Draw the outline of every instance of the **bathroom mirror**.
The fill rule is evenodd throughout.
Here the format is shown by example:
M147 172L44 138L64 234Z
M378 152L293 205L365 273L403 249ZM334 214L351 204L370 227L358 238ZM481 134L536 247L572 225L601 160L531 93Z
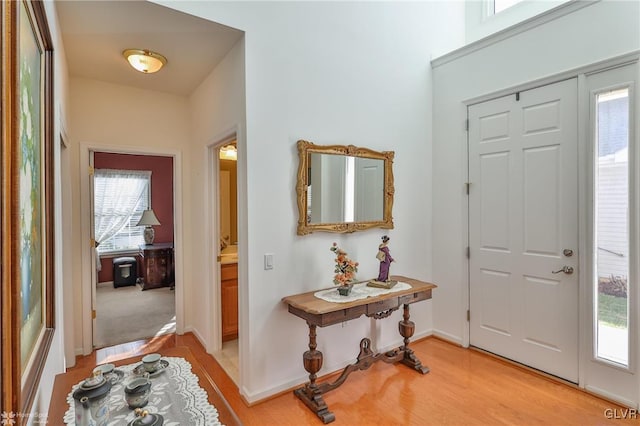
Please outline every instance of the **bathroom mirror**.
M346 233L373 228L393 229L392 209L394 192L394 184L392 168L394 151L379 152L351 145L337 145L321 146L301 139L297 144L299 157L299 164L296 187L299 216L297 234L304 235L317 231Z

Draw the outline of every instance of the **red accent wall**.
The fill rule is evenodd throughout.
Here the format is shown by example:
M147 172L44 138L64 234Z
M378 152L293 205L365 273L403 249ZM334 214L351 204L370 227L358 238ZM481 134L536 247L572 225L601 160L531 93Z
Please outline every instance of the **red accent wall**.
M98 169L151 170L151 199L152 207L161 225L154 226L155 234L154 242L162 243L173 242L174 221L173 212L173 195L174 191L173 176L173 157L146 155L138 155L96 152L94 156L94 168ZM101 259L102 269L98 276L98 282L107 282L113 280L112 259Z

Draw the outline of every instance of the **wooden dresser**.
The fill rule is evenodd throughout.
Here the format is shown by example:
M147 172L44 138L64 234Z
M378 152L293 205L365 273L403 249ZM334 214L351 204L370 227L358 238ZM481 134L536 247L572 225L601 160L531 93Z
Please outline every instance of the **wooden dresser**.
M141 274L143 281L143 290L151 289L165 286L169 286L173 287L175 282L174 265L174 256L173 243L158 243L154 244L143 244L139 246L139 253L142 265Z
M237 263L221 264L221 308L222 316L222 342L237 339L238 335L238 272Z

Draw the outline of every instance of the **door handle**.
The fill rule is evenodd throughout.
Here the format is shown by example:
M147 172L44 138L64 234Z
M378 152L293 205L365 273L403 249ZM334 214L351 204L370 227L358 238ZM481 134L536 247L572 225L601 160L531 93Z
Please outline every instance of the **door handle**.
M566 274L571 274L574 272L574 268L570 266L563 266L563 268L557 271L552 271L553 274L556 274L562 272Z

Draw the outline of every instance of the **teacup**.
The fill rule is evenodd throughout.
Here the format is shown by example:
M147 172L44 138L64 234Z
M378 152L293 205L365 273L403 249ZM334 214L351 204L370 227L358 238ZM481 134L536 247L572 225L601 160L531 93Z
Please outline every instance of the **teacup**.
M97 372L97 371L101 372L103 376L106 376L113 372L115 368L115 365L110 363L99 365L98 366L94 368L93 372Z
M153 354L149 354L143 357L142 360L144 368L147 372L151 373L155 372L158 368L159 366L159 362L161 358L160 354L155 353Z
M125 396L125 400L130 408L139 408L145 406L148 402L151 386L151 382L146 373L145 376L132 379L126 384L124 390Z

